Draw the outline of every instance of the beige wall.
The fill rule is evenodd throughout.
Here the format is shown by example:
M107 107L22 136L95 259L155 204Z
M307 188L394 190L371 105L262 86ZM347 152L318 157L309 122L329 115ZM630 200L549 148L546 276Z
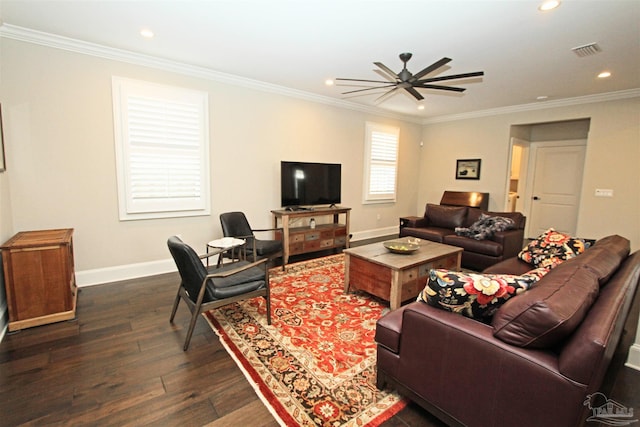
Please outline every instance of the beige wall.
M221 235L218 215L224 211L243 210L256 228L271 226L270 210L280 207L279 166L280 159L342 163L343 187L342 205L352 207L352 233L364 234L397 227L398 217L412 211L416 203L415 177L418 173L418 155L421 125L330 106L281 95L158 70L7 39L0 39L2 56L0 90L6 125L6 143L9 171L0 176L2 236L7 238L17 231L35 229L73 227L76 268L82 278L83 272L170 259L165 239L176 233L199 250L204 250L206 242ZM113 75L202 90L209 93L212 216L120 222L118 218L111 89L111 79ZM367 120L397 125L401 127L399 199L395 204L362 206L361 200L364 129ZM10 205L4 202L8 192Z
M503 211L508 172L509 148L512 126L554 122L589 118L590 124L577 230L577 235L598 238L611 234L619 234L631 240L632 250L640 250L640 174L637 169L640 162L640 97L627 99L496 115L487 117L426 124L423 133L424 146L421 152L420 183L415 213L422 213L426 202L438 202L443 190L481 191L490 193L490 210ZM456 159L482 158L481 180L456 180L454 174ZM595 188L614 189L614 198L594 197Z
M3 108L8 171L0 174L0 240L4 241L19 230L74 227L76 268L81 273L170 260L165 244L168 235L179 234L196 248L204 248L205 242L220 235L219 213L236 209L245 211L256 228L271 225L269 210L279 207L279 160L338 162L343 164L343 205L352 207L352 233L364 237L394 230L401 215L422 214L425 202L438 202L444 189L487 191L491 193L490 209L501 210L504 202L512 126L590 118L590 127L578 234L597 238L614 232L630 238L634 250L640 249L640 98L489 116L480 118L419 125L412 123L251 89L7 39L0 39L0 98ZM115 75L206 91L210 94L212 216L123 222L118 220L111 92L111 77ZM382 205L361 205L364 124L367 120L397 125L401 127L400 165L398 203ZM455 159L482 158L482 171L480 181L454 180ZM613 188L616 196L610 199L593 197L594 188ZM0 311L6 305L0 293Z

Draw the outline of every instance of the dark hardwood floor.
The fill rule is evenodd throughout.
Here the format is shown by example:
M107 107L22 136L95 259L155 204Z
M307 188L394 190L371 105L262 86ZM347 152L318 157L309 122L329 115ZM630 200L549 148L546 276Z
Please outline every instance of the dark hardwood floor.
M82 288L78 300L77 316L74 320L27 329L6 335L0 345L0 426L33 425L51 425L266 426L278 425L203 318L198 321L189 351L181 351L189 316L183 302L179 308L174 326L168 320L178 281L176 273L116 283ZM635 409L640 416L640 372L625 367L617 377L610 398ZM443 425L422 409L412 404L382 425L386 427L405 426L438 426Z

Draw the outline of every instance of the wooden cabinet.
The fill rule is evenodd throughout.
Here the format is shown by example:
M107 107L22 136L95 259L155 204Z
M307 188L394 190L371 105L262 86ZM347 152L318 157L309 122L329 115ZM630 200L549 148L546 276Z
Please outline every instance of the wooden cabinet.
M349 248L349 215L351 208L317 208L309 210L292 211L282 210L271 210L274 220L274 228L281 228L282 232L276 232L276 238L283 240L283 259L285 266L288 262L289 256L335 248ZM312 218L316 219L332 215L332 222L317 224L313 229L309 226L292 226L292 224ZM340 222L340 216L344 216L344 223Z
M1 246L5 286L9 316L8 330L12 331L75 318L77 291L75 280L72 237L73 229L59 229L21 232L15 235Z

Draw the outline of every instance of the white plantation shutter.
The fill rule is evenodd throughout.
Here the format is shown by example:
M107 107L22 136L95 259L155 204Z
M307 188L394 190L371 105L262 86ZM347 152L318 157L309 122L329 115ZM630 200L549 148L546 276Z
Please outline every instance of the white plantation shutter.
M206 93L113 77L114 97L114 113L119 193L120 219L132 219L201 215L209 214L208 151L207 100Z
M365 159L365 175L364 180L365 184L364 197L364 203L395 201L396 197L397 164L399 136L399 129L394 127L384 126L373 123L366 123Z

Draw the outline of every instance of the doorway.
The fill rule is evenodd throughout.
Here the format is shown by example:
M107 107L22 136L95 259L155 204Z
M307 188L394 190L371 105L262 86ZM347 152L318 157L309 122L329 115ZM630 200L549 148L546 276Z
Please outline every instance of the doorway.
M527 218L524 238L535 238L551 227L559 231L575 236L579 217L580 196L582 189L583 173L590 121L589 118L571 121L512 126L512 137L510 141L510 158L507 183L507 194L516 194L515 210L523 213ZM505 210L510 210L509 201L513 202L513 198L505 197Z
M523 193L526 188L530 141L515 137L511 137L511 151L509 171L509 176L507 192L507 201L505 211L510 212L523 212Z

